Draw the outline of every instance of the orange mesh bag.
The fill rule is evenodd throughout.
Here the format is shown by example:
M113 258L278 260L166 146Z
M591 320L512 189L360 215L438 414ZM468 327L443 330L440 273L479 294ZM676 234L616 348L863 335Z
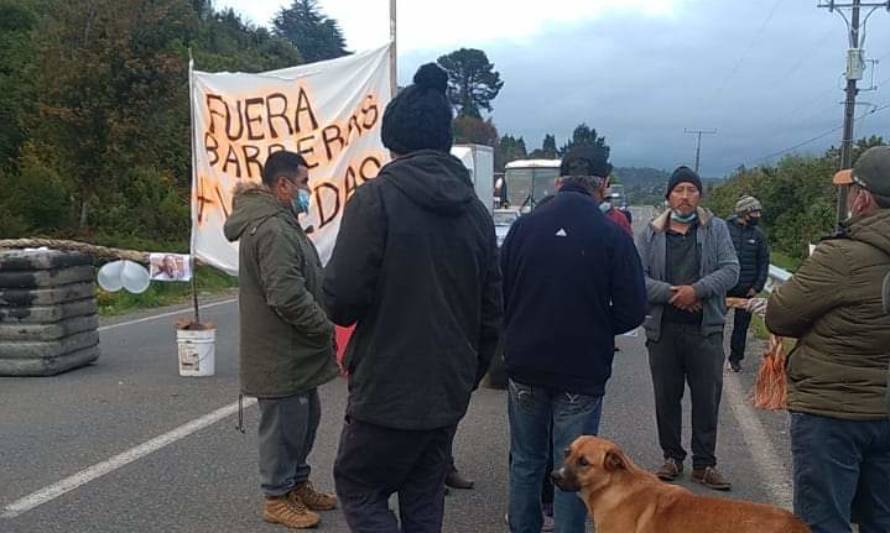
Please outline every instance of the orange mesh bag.
M767 349L763 355L753 394L753 403L755 407L768 410L782 410L787 408L787 390L785 368L786 357L783 339L774 335L770 335Z
M774 335L770 335L766 350L763 355L754 390L752 394L752 402L756 408L771 410L782 410L787 408L787 390L785 368L786 357L783 339ZM726 305L730 308L741 309L760 314L765 313L765 299L726 298Z

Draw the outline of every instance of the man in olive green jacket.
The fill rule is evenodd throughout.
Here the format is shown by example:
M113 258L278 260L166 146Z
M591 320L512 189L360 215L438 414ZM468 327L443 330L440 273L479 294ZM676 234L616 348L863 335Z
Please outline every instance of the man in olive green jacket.
M794 511L808 523L814 533L850 531L851 520L859 523L861 532L890 532L890 422L884 401L887 390L887 369L890 362L890 318L882 311L881 284L890 269L890 147L872 148L860 157L852 171L838 174L850 186L848 206L851 216L840 235L821 243L790 280L773 293L768 305L766 324L774 334L799 339L787 363L788 407L791 414L791 436L794 465Z
M306 461L313 445L320 418L320 408L317 387L334 379L338 373L333 352L333 326L321 305L322 266L314 246L298 223L297 214L308 211L309 199L307 163L299 154L281 151L269 156L263 171L263 183L239 187L236 191L232 214L225 224L225 235L231 241L240 241L239 263L241 344L240 349L240 373L242 394L257 397L260 409L259 439L261 487L266 496L263 515L265 521L299 529L317 526L321 519L316 512L333 509L337 504L334 495L316 492L309 481L310 468Z

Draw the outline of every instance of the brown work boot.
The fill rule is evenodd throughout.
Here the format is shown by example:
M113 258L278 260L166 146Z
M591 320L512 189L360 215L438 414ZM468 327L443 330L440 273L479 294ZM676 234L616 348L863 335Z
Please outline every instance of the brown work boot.
M683 462L672 458L666 458L665 462L655 473L656 476L663 481L670 482L675 481L683 472Z
M714 490L725 491L729 491L731 488L731 483L727 480L717 471L715 467L707 467L699 469L694 469L692 475L692 480Z
M292 499L287 496L279 497L267 497L265 501L263 513L263 520L268 523L279 524L292 529L303 529L314 528L320 523L321 519L319 515L311 511L301 502L295 503Z
M315 490L311 482L307 481L297 487L289 493L289 497L292 502L300 502L313 511L329 511L335 509L337 504L336 496L332 494L328 493L319 492Z

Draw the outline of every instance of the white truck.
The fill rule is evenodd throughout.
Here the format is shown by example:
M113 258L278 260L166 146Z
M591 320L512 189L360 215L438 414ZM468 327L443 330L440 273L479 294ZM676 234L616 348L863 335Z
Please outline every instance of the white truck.
M460 159L469 171L477 195L490 212L493 212L495 200L493 191L494 183L494 151L492 147L478 144L459 144L452 147L451 154Z

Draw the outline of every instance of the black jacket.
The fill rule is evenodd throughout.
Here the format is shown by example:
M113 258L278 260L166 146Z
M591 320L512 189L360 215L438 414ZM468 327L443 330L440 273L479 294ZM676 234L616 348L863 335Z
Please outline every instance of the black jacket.
M611 371L614 349L614 336L636 328L644 321L647 303L642 265L630 236L617 225L607 219L590 195L568 184L549 202L514 223L501 249L501 261L504 278L506 365L508 375L517 382L577 394L602 395Z
M467 171L458 159L446 153L423 150L395 160L384 167L377 178L361 186L347 204L333 254L326 270L324 291L331 319L342 326L358 323L345 357L350 376L347 415L362 421L396 429L423 430L454 425L465 415L471 392L487 370L498 343L502 312L501 281L493 220L475 193Z
M739 280L735 288L728 292L728 296L746 297L749 290L753 288L758 293L763 290L768 277L770 260L770 253L766 237L759 228L741 224L737 215L727 219L727 224L740 264L740 271Z

